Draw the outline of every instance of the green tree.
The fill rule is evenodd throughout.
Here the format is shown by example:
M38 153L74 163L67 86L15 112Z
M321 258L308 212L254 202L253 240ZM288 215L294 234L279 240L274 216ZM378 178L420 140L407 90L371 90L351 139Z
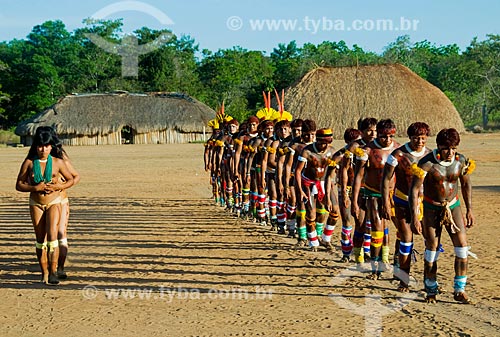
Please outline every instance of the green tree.
M120 56L106 52L89 39L89 34L94 34L114 44L119 44L121 41L119 35L123 26L122 19L112 20L104 20L86 19L82 22L87 26L75 30L74 35L74 40L78 48L78 57L79 61L73 70L78 81L73 86L73 91L84 92L103 92L121 89L126 90L123 86L128 86L125 80L125 83L118 80L121 75L121 60Z
M135 32L139 38L139 44L153 43L163 36L170 36L169 40L159 43L154 50L146 54L141 57L139 79L143 84L146 91L171 91L187 93L196 97L202 90L202 86L198 78L197 69L197 62L195 54L198 50L198 46L192 38L188 36L177 37L168 30L151 30L148 28L144 27Z
M231 49L220 50L213 54L206 54L198 69L200 79L208 95L205 102L211 106L215 107L225 100L226 111L239 120L243 120L252 112L262 106L261 92L264 90L270 90L274 88L273 78L274 70L269 59L265 57L261 52L255 51L249 51L240 47L235 47Z

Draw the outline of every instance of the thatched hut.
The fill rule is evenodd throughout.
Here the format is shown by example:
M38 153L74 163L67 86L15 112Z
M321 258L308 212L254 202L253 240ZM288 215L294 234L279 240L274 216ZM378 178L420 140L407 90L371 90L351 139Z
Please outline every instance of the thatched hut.
M311 71L295 84L286 90L285 97L285 108L293 114L294 118L307 118L314 119L319 127L333 127L336 138L341 138L345 129L349 127L356 127L359 118L374 117L378 119L391 118L395 122L400 136L405 136L408 125L416 121L426 122L431 128L433 135L443 128L455 127L460 133L465 131L464 125L456 109L444 93L403 65L396 64L392 65L357 66L347 67L328 68L320 67Z
M21 142L25 145L31 145L33 136L38 126L54 126L64 145L101 145L130 143L137 144L184 143L195 141L203 141L204 128L208 121L215 117L215 111L202 103L184 94L170 93L133 94L125 92L117 92L108 94L77 94L66 96L52 106L28 120L23 122L16 128L15 133L21 137Z

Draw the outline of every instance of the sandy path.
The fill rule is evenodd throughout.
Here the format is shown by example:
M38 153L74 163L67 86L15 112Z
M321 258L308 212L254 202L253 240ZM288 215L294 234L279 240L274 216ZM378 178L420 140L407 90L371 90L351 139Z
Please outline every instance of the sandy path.
M26 149L1 148L0 185L0 281L0 324L4 335L15 336L127 336L138 335L161 336L260 336L365 335L365 321L359 313L372 310L378 304L402 303L403 307L383 317L381 334L389 336L410 332L417 336L492 336L500 333L497 234L499 230L500 175L496 174L500 160L500 135L469 135L464 137L461 151L478 160L478 168L474 176L474 209L479 226L470 230L469 243L480 259L470 261L468 291L478 302L474 307L456 304L449 293L442 296L442 302L431 306L424 304L419 283L406 301L398 302L401 297L390 280L368 281L359 273L350 276L347 266L339 263L340 249L332 255L325 252L314 253L293 247L294 240L285 238L257 225L237 220L211 204L207 175L202 171L201 144L188 144L180 146L150 145L87 147L67 148L82 176L82 183L71 190L70 260L68 271L70 278L57 287L38 285L39 274L33 246L34 240L27 207L28 195L13 191L15 179ZM444 238L446 252L441 256L439 278L447 290L452 291L452 249L449 238ZM420 259L413 274L420 282L423 263ZM422 252L422 238L417 238L415 247ZM357 311L343 308L343 299ZM338 228L334 235L338 247ZM363 309L366 299L371 306Z

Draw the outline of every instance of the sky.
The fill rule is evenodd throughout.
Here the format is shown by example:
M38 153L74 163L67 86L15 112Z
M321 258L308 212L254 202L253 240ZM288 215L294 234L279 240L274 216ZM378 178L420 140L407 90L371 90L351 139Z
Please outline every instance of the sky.
M248 50L262 51L268 54L281 43L286 44L294 40L300 48L305 43L319 44L324 41L345 41L350 48L355 44L367 51L381 53L388 44L395 41L398 36L409 35L412 42L427 40L437 45L457 44L463 51L474 37L484 41L487 34L500 34L500 0L415 0L411 1L375 0L342 1L336 0L155 0L129 1L107 0L0 0L0 41L10 41L14 39L25 39L34 26L50 20L61 20L69 32L86 26L82 22L85 18L112 19L123 18L123 33L128 34L144 26L153 29L171 29L176 36L189 35L203 49L214 51L238 46Z

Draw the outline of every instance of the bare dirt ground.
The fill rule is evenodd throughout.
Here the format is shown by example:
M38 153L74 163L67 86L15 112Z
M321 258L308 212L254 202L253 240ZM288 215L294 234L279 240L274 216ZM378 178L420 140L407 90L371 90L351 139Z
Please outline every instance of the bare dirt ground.
M333 255L323 252L313 253L304 248L294 249L295 240L280 236L263 227L236 219L212 203L207 175L203 170L201 145L138 145L66 148L82 178L81 183L69 191L71 207L69 260L67 268L69 278L56 287L41 286L28 207L28 195L14 191L15 179L28 148L0 148L0 317L1 335L14 336L296 336L334 335L356 336L380 334L386 336L496 336L500 335L498 242L500 207L500 134L464 135L459 151L477 160L477 169L473 176L473 203L478 226L469 230L469 243L479 259L470 259L468 292L478 302L474 306L454 303L452 296L453 268L453 249L447 236L442 240L446 251L439 258L439 281L449 293L441 295L439 304L424 304L422 289L422 257L415 265L412 273L416 280L410 294L404 296L395 290L397 285L388 272L381 280L371 281L340 262L339 225L334 234L337 250ZM416 249L423 253L423 238L416 237Z

